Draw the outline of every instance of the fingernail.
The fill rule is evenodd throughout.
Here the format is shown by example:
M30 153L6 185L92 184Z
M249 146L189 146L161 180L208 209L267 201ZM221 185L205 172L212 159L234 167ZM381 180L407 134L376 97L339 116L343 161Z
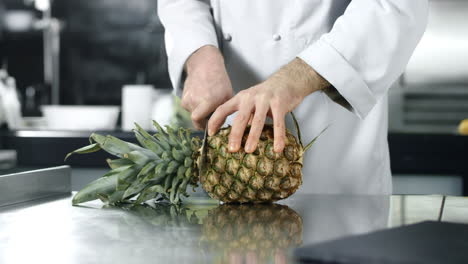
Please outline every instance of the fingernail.
M229 144L228 148L230 152L234 152L236 148L235 144L233 143L229 143Z
M281 152L280 149L280 145L277 143L275 143L274 146L274 152L278 152L276 153Z
M250 144L246 144L245 149L246 152L249 153L253 152L253 148L252 144L248 143Z

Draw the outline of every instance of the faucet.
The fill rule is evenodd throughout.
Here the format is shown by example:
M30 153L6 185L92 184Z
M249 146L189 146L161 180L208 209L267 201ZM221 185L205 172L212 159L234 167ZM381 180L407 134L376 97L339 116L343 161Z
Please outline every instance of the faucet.
M59 63L60 53L60 33L64 26L62 21L56 18L52 17L51 8L52 0L27 0L33 2L36 9L42 12L42 19L35 23L35 27L43 31L43 40L44 54L43 58L44 62L44 82L51 87L51 103L55 105L60 104L60 67Z

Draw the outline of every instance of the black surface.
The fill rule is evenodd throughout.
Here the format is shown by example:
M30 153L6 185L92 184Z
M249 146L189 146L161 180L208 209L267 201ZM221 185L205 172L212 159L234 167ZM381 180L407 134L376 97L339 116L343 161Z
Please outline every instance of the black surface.
M452 174L458 175L468 173L468 136L449 134L389 133L388 139L389 143L392 171L399 173L415 173Z
M75 155L71 157L65 162L64 158L66 154L74 150L89 144L89 136L92 132L70 132L64 131L60 132L63 136L58 137L54 134L58 132L51 132L49 137L47 132L40 132L36 135L26 136L21 135L22 132L9 132L5 131L3 135L3 149L13 149L17 150L18 166L24 167L29 166L54 166L67 164L78 167L103 167L107 166L105 160L111 156L102 151L85 155ZM136 143L132 133L113 131L100 131L99 133L105 135L111 134L118 137L123 140Z
M419 263L424 264L447 263L445 264L457 263L464 264L468 263L468 225L430 221L408 226L379 231L368 234L349 237L310 246L306 246L295 251L295 255L300 262L305 263L338 263L343 264L366 263L393 264L415 264Z
M457 135L453 134L431 134L409 133L389 133L388 138L392 173L403 174L417 174L424 175L428 174L451 175L457 175L463 177L463 185L462 187L463 195L468 196L468 136Z

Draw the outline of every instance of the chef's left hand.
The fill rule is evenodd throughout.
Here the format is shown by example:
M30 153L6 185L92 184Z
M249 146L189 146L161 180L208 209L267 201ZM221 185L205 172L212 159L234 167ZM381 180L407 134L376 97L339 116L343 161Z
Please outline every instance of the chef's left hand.
M209 135L215 134L224 123L227 116L235 112L238 112L234 120L229 138L228 148L230 152L237 152L240 148L243 134L250 120L251 120L251 127L249 135L244 148L247 153L255 152L267 115L273 118L274 137L274 152L280 152L284 150L286 132L285 127L285 115L297 107L307 95L331 85L307 64L298 57L291 62L283 67L262 83L242 91L226 102L218 107L211 117L208 124L208 131Z

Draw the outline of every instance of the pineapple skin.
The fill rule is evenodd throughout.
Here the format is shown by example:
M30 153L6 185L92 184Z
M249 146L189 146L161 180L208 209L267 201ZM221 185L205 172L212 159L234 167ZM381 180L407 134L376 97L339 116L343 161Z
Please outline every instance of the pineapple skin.
M257 148L254 153L249 154L245 152L243 147L247 139L250 130L249 126L245 132L242 141L241 148L238 152L232 153L228 152L228 138L231 128L223 128L215 135L208 137L208 142L206 172L199 175L199 180L203 188L211 198L219 200L225 203L259 203L272 202L289 197L297 190L302 183L302 165L304 149L298 142L296 138L288 129L286 132L285 147L282 153L273 152L273 141L274 137L272 125L264 125Z

